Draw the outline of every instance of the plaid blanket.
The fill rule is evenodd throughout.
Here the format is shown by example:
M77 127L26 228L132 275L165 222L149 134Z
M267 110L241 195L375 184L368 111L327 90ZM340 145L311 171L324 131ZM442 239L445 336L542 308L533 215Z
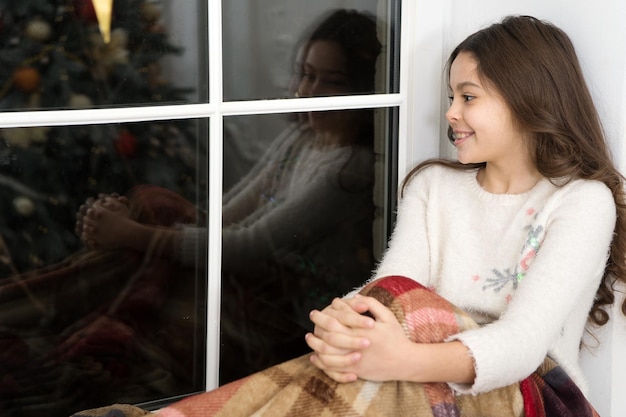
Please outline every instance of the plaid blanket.
M355 416L496 417L522 416L529 417L592 417L598 416L578 389L557 364L549 359L532 375L519 383L478 395L455 395L448 385L443 383L373 382L362 380L345 384L337 383L313 366L306 355L262 371L209 392L192 396L160 410L156 415L161 417L252 416L283 417L294 416ZM372 282L362 290L363 294L375 297L392 310L402 325L408 337L415 342L430 343L442 341L449 335L478 326L465 313L431 291L412 280L402 277L389 277ZM116 405L78 413L73 417L133 417L148 414L145 410L125 405Z

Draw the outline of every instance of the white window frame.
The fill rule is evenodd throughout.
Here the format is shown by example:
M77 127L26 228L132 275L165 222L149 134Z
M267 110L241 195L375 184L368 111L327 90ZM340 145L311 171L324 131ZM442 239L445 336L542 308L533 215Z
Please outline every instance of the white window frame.
M400 69L399 93L364 95L344 97L328 97L224 102L223 98L222 79L222 15L221 0L208 0L209 75L209 103L165 106L131 106L123 108L66 110L52 110L0 113L0 128L81 125L139 122L163 120L205 118L209 120L209 151L208 262L207 266L208 286L206 381L206 390L218 387L220 311L222 158L223 146L223 119L227 116L280 113L336 109L397 107L399 120L398 178L402 178L415 161L437 155L439 151L439 105L432 102L432 97L439 97L441 86L437 83L420 84L418 80L432 80L434 71L441 71L441 62L429 58L441 56L442 5L435 3L430 5L414 0L405 0L401 6ZM431 62L418 62L426 56ZM422 101L420 97L431 98Z

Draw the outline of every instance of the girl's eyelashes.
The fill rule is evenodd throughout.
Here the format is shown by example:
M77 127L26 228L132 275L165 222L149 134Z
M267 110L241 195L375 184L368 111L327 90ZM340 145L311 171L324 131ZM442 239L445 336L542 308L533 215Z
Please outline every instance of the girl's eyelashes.
M459 97L462 97L463 101L466 102L473 101L471 100L475 99L475 96L468 94L463 94ZM453 103L454 97L454 96L449 94L448 99L451 105L452 101Z

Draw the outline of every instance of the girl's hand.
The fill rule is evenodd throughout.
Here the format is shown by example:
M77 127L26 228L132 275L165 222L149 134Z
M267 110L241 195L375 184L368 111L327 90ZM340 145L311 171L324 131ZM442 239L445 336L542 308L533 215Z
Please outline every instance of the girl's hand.
M128 242L129 237L137 227L137 223L130 218L130 211L126 205L121 201L115 198L105 197L94 202L86 211L82 220L82 230L81 239L90 249L100 249L109 250L123 248Z
M322 346L330 346L336 349L338 344L346 349L352 347L352 351L347 354L337 354L331 349L329 354L314 348L316 352L311 359L314 365L321 369L332 378L339 382L348 382L354 380L358 377L372 381L405 380L409 378L405 364L405 359L411 350L418 347L407 338L402 327L392 312L378 301L371 297L360 296L344 302L354 313L350 315L343 305L340 309L334 308L332 312L337 317L341 317L335 322L326 316L320 321L335 329L341 329L338 324L350 329L346 333L340 332L341 337L331 331L323 332L320 338L325 342ZM366 322L361 320L369 318L358 314L367 311L375 318L375 324L371 326L357 326ZM361 321L353 314L357 313ZM328 340L334 341L329 344Z
M93 242L88 242L83 239L83 234L85 226L85 219L89 210L98 205L112 211L117 212L126 217L130 217L130 210L128 206L128 200L126 196L121 196L117 193L107 194L99 193L97 198L89 197L79 208L75 216L76 220L75 225L75 233L88 247L92 246Z
M374 319L360 314L367 311L367 306L358 302L350 302L346 300L335 298L330 306L321 311L315 310L311 312L310 317L315 325L314 333L306 334L306 342L315 353L311 359L312 363L338 382L350 382L356 380L357 376L350 372L332 371L322 363L326 362L334 364L336 368L342 365L346 366L360 360L360 350L369 346L369 341L365 338L354 335L354 330L360 328L371 328L374 324Z

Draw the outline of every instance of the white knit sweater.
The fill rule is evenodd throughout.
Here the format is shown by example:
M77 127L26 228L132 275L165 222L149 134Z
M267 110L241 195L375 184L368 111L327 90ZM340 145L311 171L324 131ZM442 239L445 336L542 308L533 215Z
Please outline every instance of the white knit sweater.
M379 266L374 278L392 275L407 276L429 287L468 313L484 327L452 336L468 347L475 361L476 379L472 386L451 385L459 392L481 393L521 380L534 371L547 355L555 359L585 393L586 385L578 363L579 345L594 296L604 270L616 219L616 209L610 190L601 182L580 180L558 187L544 178L529 192L516 195L488 193L476 181L476 171L459 171L437 165L427 168L412 179L399 203L397 222L388 250Z

